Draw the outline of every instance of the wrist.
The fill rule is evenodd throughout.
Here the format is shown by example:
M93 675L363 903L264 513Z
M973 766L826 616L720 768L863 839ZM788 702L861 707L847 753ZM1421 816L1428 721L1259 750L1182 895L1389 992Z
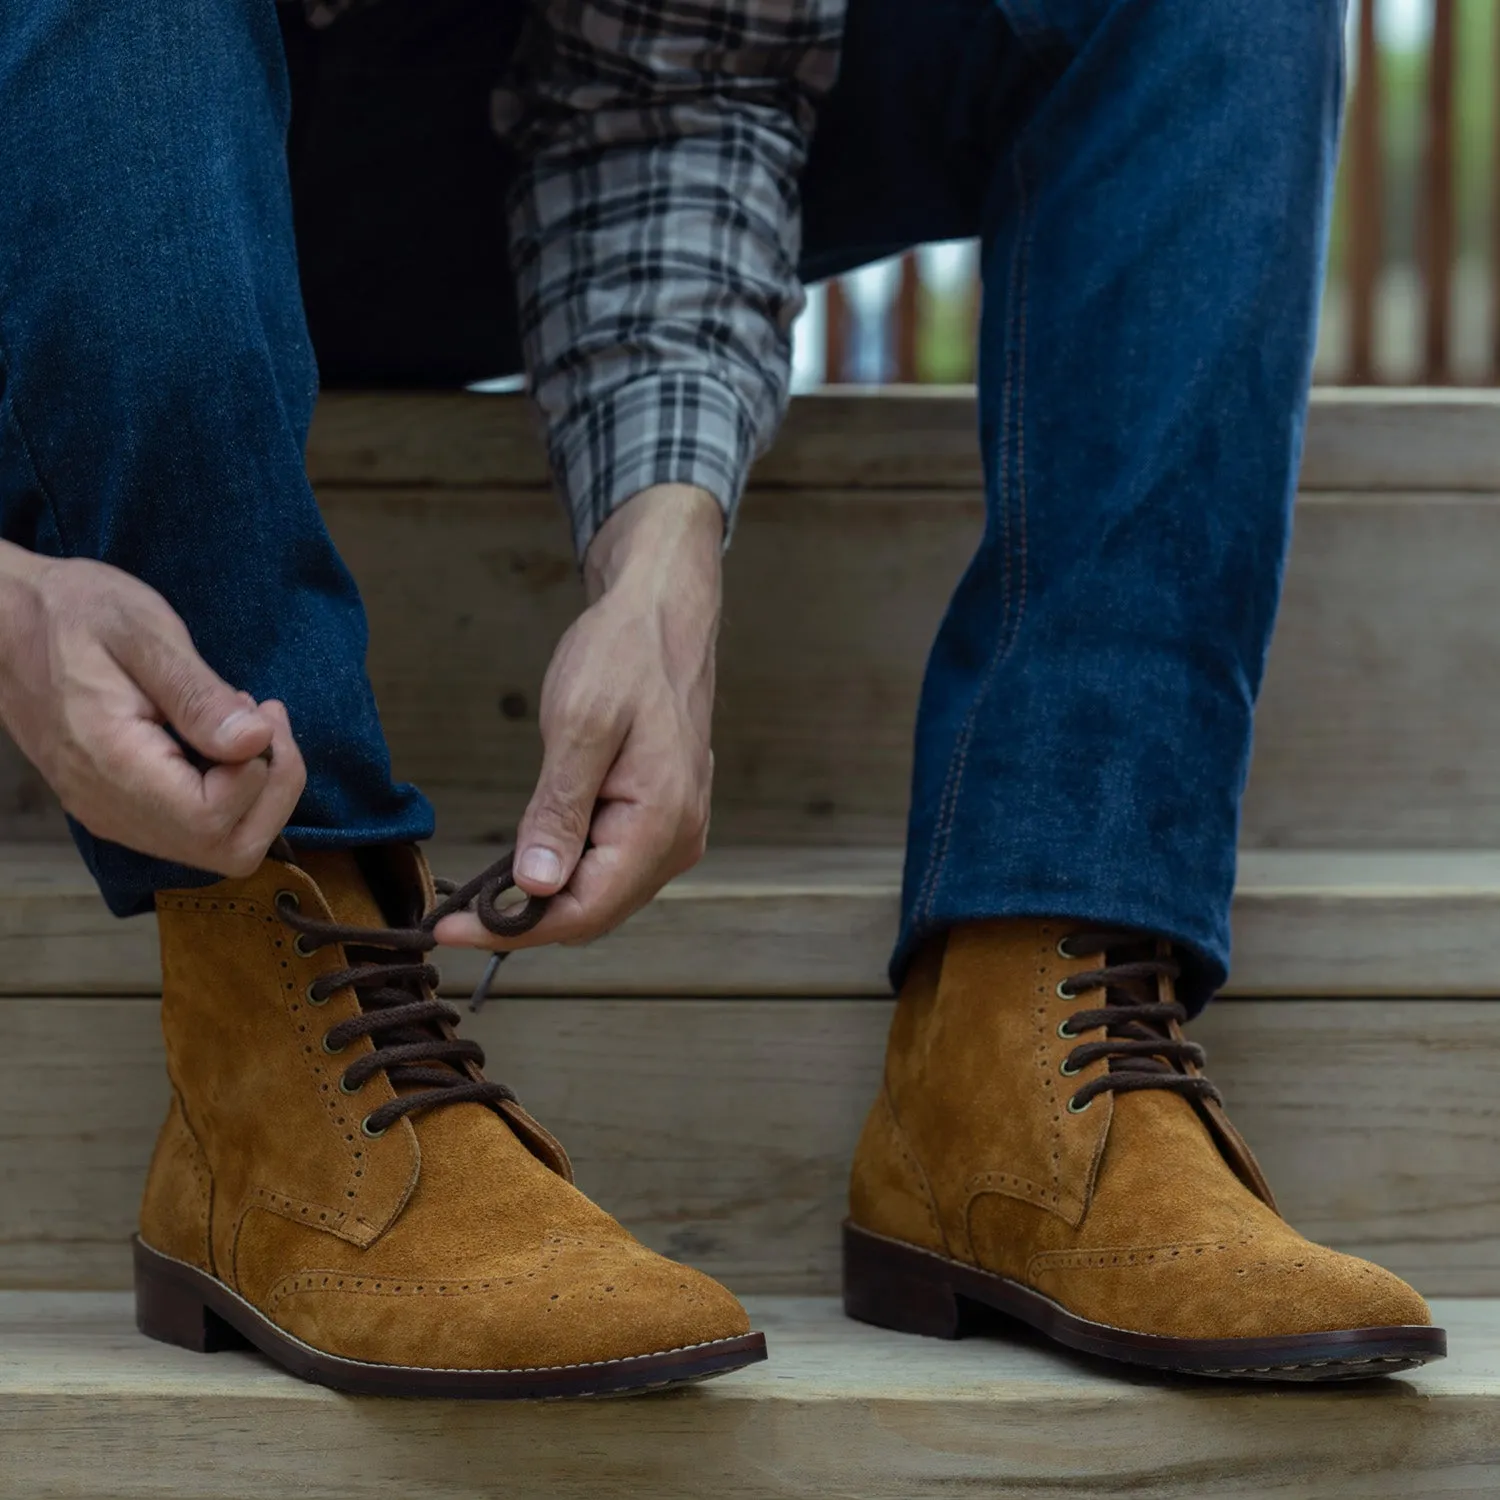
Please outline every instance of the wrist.
M39 556L15 544L0 541L0 626L8 637L13 638L13 627L19 613L30 606L35 597L37 582L43 571L53 564L51 559Z
M595 535L584 557L584 575L590 602L620 587L687 589L694 581L708 585L716 598L720 573L725 521L719 503L706 491L692 486L668 484L644 490L615 510Z

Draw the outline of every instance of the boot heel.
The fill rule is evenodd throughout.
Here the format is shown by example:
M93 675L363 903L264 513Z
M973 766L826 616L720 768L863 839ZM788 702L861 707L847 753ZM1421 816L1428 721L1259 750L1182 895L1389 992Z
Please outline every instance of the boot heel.
M210 1309L191 1288L173 1276L145 1263L145 1258L138 1247L135 1270L136 1322L138 1330L146 1337L199 1353L210 1353L250 1347L249 1343L226 1321Z
M850 1318L898 1331L931 1337L957 1339L965 1332L965 1311L959 1296L943 1278L940 1264L918 1253L865 1233L848 1223L844 1227L844 1310Z

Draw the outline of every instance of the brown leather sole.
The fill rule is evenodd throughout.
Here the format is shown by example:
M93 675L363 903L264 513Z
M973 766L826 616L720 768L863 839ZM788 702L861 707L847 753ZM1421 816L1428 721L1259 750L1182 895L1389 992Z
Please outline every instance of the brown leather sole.
M705 1380L767 1359L764 1335L758 1333L655 1353L587 1364L525 1369L471 1370L404 1367L349 1360L317 1350L290 1336L221 1282L194 1267L149 1248L137 1237L134 1242L137 1327L148 1337L200 1353L253 1347L301 1379L353 1394L456 1399L550 1399L642 1393Z
M1044 1296L1006 1278L847 1224L844 1228L844 1307L851 1318L900 1331L952 1339L963 1336L977 1305L1020 1320L1056 1342L1083 1353L1156 1370L1207 1377L1267 1381L1320 1382L1360 1379L1396 1373L1445 1357L1448 1347L1444 1330L1426 1326L1363 1328L1259 1339L1195 1340L1138 1333L1082 1319Z

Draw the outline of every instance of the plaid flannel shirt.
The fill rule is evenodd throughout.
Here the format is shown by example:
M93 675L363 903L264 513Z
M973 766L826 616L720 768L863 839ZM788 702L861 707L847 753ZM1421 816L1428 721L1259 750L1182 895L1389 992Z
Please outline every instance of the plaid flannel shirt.
M804 302L797 274L800 243L798 183L819 99L834 82L847 0L528 0L528 26L511 76L496 89L495 124L517 146L521 167L510 205L512 252L530 387L545 421L553 472L568 507L580 558L600 525L621 503L653 484L672 482L699 486L717 497L731 526L749 466L775 433L788 397L792 325ZM357 0L304 0L315 21L324 24Z

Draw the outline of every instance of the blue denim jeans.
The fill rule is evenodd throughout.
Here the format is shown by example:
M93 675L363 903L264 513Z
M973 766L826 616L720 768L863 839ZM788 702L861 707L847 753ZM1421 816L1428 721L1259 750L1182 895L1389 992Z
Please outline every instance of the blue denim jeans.
M987 915L1050 914L1151 929L1181 941L1192 962L1187 998L1198 1005L1225 976L1238 818L1256 697L1279 592L1309 379L1342 87L1342 0L852 0L842 80L824 110L804 186L806 271L812 279L926 239L981 236L980 425L989 525L941 626L921 697L901 930L892 975L927 933ZM152 583L183 616L207 659L236 686L287 700L310 772L291 838L315 846L428 837L433 812L415 788L395 784L364 666L366 627L356 590L325 532L301 466L317 375L342 383L453 383L518 367L499 211L509 159L488 129L487 91L513 43L517 8L482 0L387 0L321 33L271 1L30 0L0 26L0 181L0 520L5 538L48 554L102 558ZM203 879L77 831L79 844L115 912L145 910L155 888Z

